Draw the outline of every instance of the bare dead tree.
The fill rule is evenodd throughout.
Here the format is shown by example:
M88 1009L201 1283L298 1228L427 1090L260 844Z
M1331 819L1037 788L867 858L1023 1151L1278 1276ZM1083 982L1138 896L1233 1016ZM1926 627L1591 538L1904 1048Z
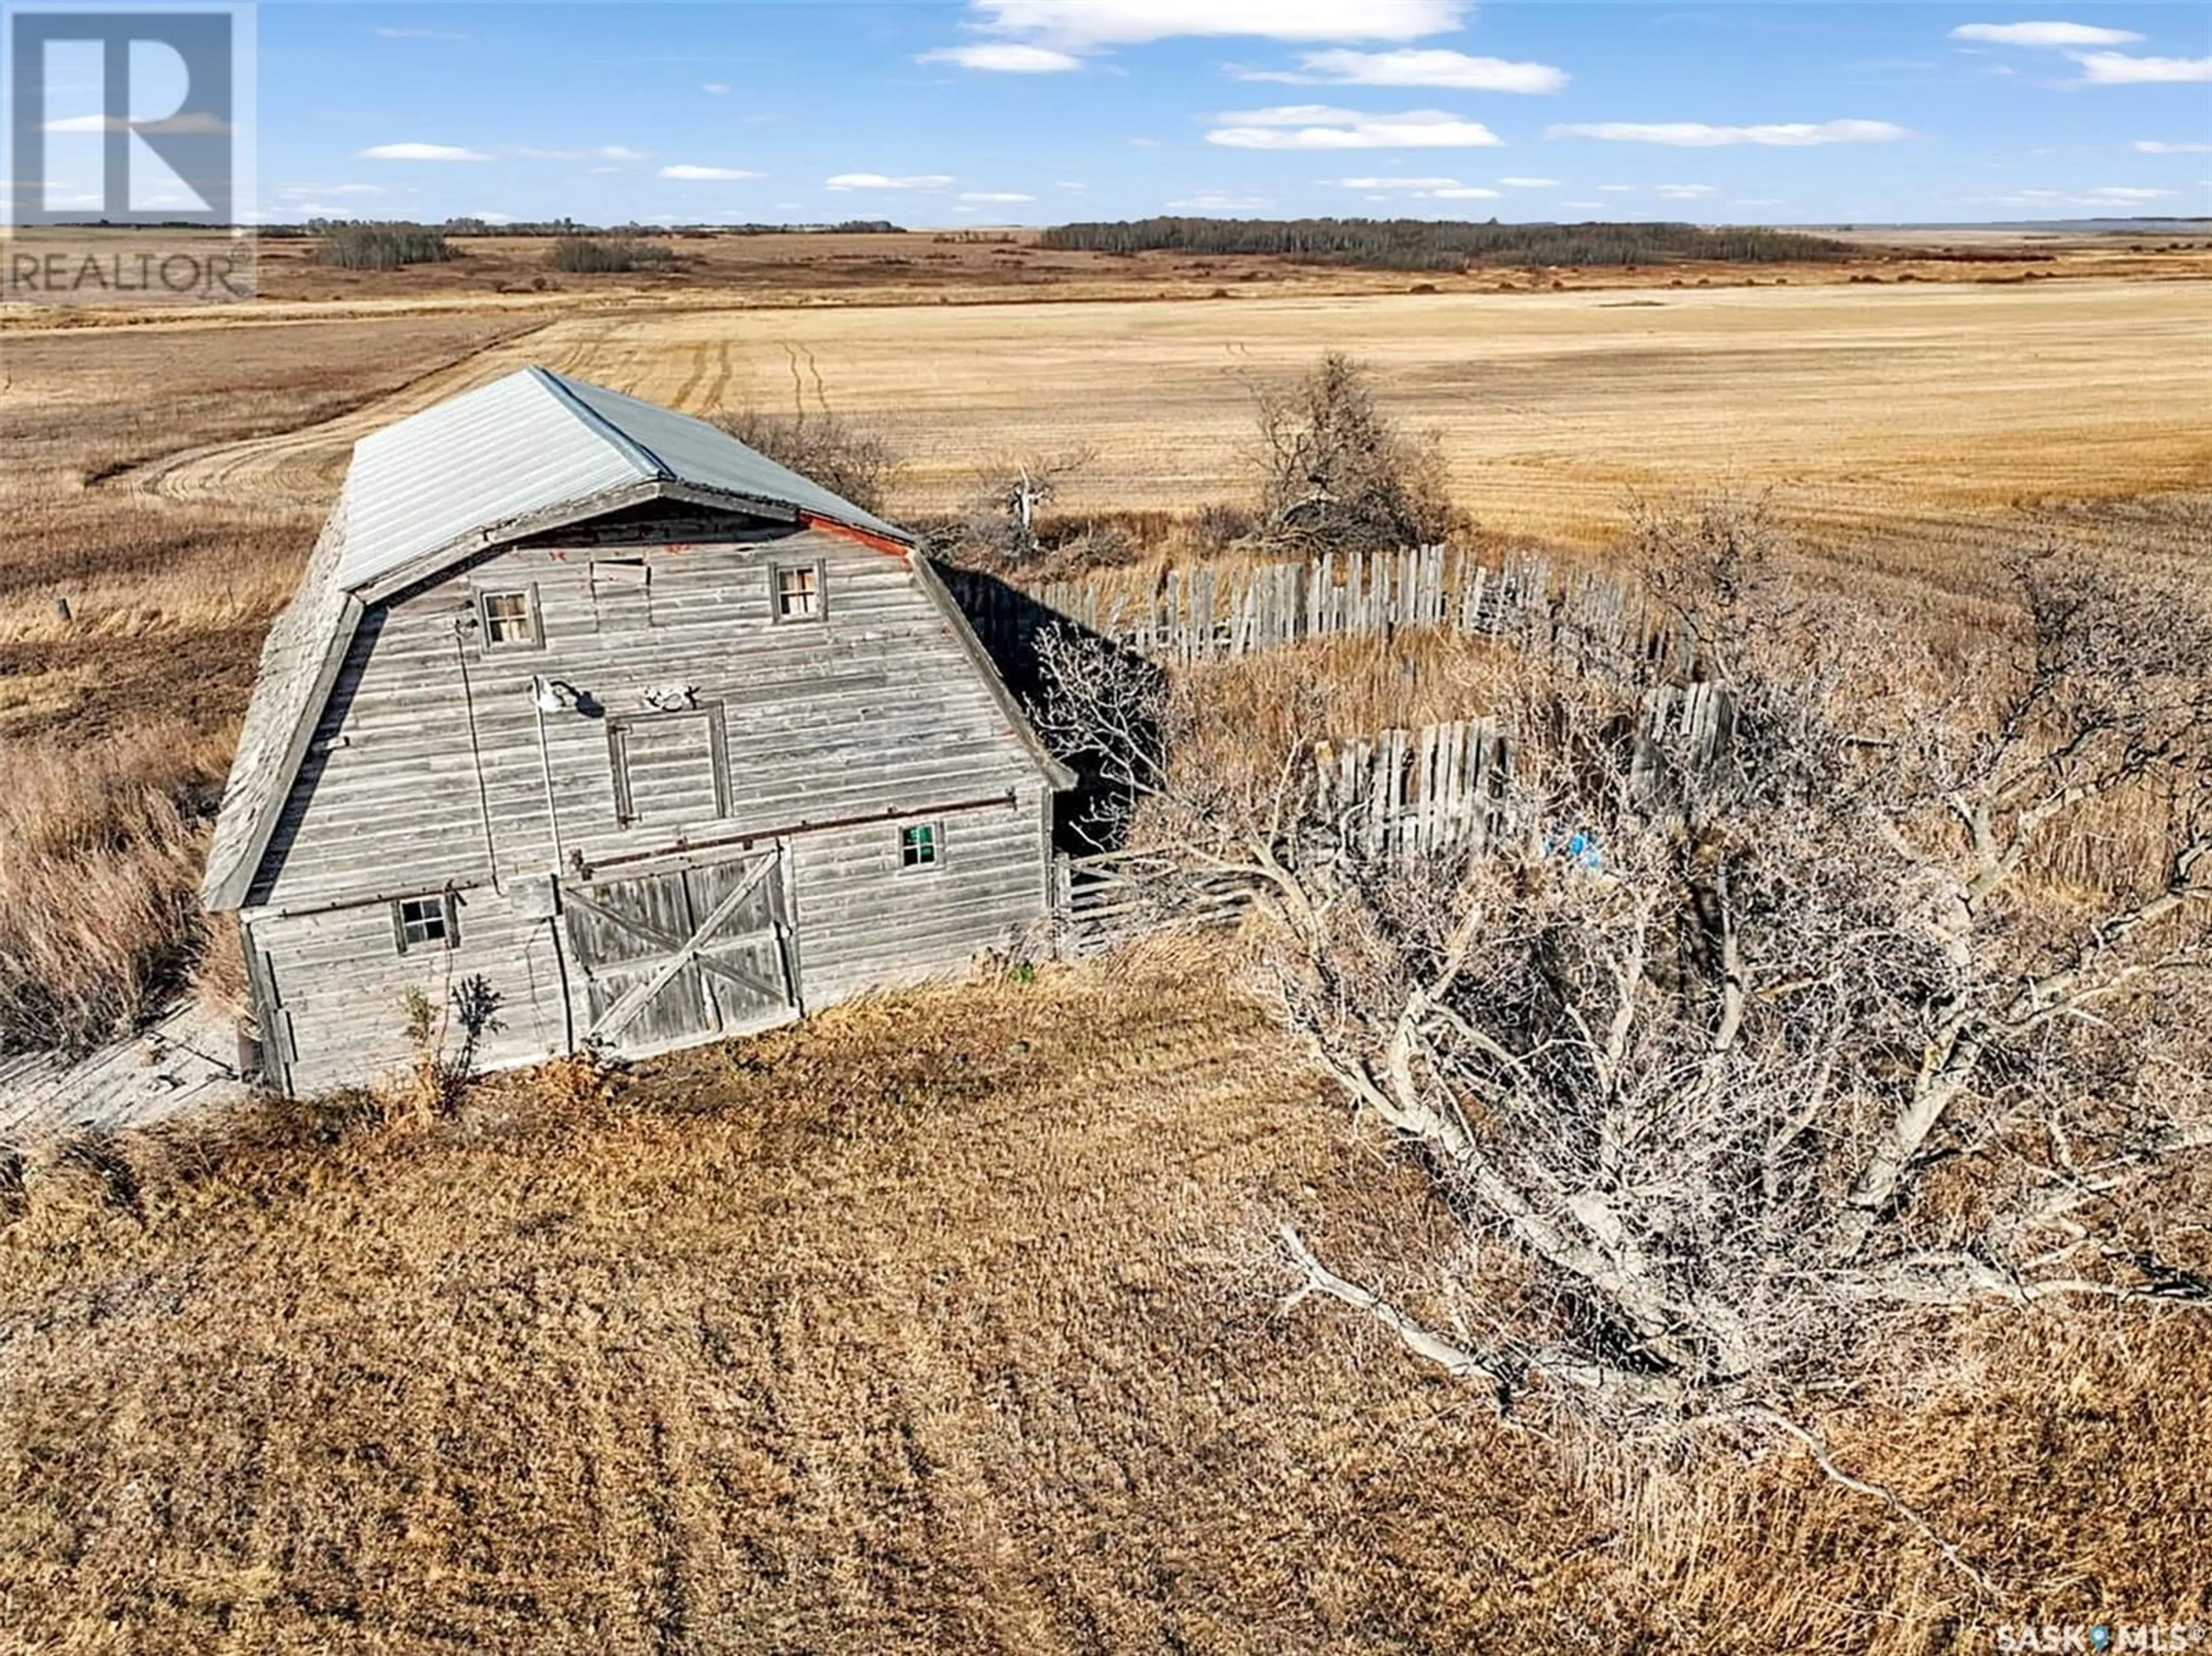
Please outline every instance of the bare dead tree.
M1489 1337L1449 1343L1455 1364L1615 1412L1771 1410L1813 1388L1850 1388L1900 1348L1884 1338L1929 1308L2072 1295L2212 1301L2200 1212L2161 1212L2135 1199L2177 1157L2212 1146L2203 1027L2212 938L2212 626L2191 597L2045 555L2021 559L2019 652L1949 692L1871 696L1832 623L1708 524L1668 531L1693 554L1661 573L1704 669L1728 687L1735 714L1725 754L1659 748L1638 712L1650 685L1629 658L1533 666L1519 694L1518 833L1507 849L1452 866L1368 867L1346 856L1260 870L1284 894L1272 981L1283 1011L1359 1110L1420 1154L1473 1237L1506 1241L1513 1268L1494 1279L1455 1278L1455 1313ZM2159 840L2154 873L2120 869L2096 892L2039 888L2038 855L2096 806L2124 801ZM1291 1255L1305 1286L1365 1310L1417 1350L1440 1337L1326 1270L1301 1242ZM1598 857L1560 855L1571 831Z
M1366 370L1342 354L1331 352L1306 374L1288 385L1256 388L1257 442L1254 458L1261 484L1261 540L1279 547L1390 551L1441 540L1457 516L1449 500L1440 446L1435 439L1406 435L1377 405Z
M1478 854L1413 860L1372 857L1313 814L1285 760L1267 755L1227 790L1152 752L1122 774L1194 870L1242 867L1273 913L1267 991L1356 1110L1429 1171L1463 1231L1451 1258L1418 1262L1432 1295L1417 1309L1333 1266L1295 1233L1285 1243L1298 1292L1347 1305L1420 1355L1492 1386L1509 1410L1565 1407L1624 1426L1698 1420L1761 1435L1802 1436L1792 1416L1936 1346L1946 1309L2073 1296L2212 1304L2205 1198L2173 1182L2212 1143L2212 616L2187 589L2045 551L2019 560L2017 625L2000 645L1951 662L1778 576L1757 528L1724 513L1651 522L1642 549L1687 647L1661 653L1590 640L1523 663L1501 709L1516 732L1508 834ZM1719 741L1653 724L1653 698L1686 661L1728 699ZM2108 860L2093 885L2050 876L2064 841L2118 821L2143 854ZM1106 752L1121 739L1097 702L1072 696L1048 726ZM1171 686L1155 686L1146 731L1188 727ZM1070 656L1061 677L1103 690L1111 678L1089 657Z
M714 423L749 446L872 513L883 513L902 464L890 439L872 427L829 411L826 406L809 410L803 399L797 399L791 415L770 414L751 407L715 415Z
M1032 561L1041 551L1040 523L1043 513L1071 482L1095 460L1095 451L1085 446L1054 452L1039 452L995 458L975 467L973 488L961 520L961 537L968 550L1009 565Z

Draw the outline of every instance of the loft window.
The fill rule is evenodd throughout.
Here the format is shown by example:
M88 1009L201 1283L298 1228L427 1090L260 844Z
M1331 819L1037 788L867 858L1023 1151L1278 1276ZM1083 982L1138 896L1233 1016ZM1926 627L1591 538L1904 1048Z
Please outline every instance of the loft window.
M452 948L456 941L457 930L453 901L449 894L398 899L392 907L396 943L400 953L431 947Z
M902 869L927 868L939 864L941 852L941 834L934 823L902 827L900 831L900 858Z
M820 562L776 566L773 573L775 620L784 622L818 618L823 613L823 570Z
M507 591L483 591L477 596L482 636L488 649L537 647L542 640L536 589L532 587Z

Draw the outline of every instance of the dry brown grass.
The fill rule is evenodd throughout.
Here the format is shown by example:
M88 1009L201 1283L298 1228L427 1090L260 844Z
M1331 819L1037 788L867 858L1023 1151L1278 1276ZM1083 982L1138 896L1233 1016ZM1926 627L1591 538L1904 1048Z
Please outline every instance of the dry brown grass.
M1389 1173L1213 961L1185 951L842 1009L797 1030L647 1065L616 1103L546 1109L518 1084L435 1128L296 1126L231 1149L142 1143L33 1171L0 1236L0 1596L13 1648L101 1650L1077 1651L1981 1649L1995 1619L2204 1618L2200 1525L2212 1488L2191 1397L2206 1378L2202 1338L2179 1318L1997 1319L1967 1332L1955 1392L1863 1405L1832 1440L1842 1465L1894 1483L2008 1585L2004 1604L1981 1604L1883 1507L1830 1485L1799 1458L1630 1473L1597 1446L1557 1446L1499 1428L1483 1401L1327 1312L1278 1313L1267 1237L1283 1217L1312 1228L1340 1262L1399 1288L1442 1224L1413 1172Z
M8 745L6 790L0 792L0 1026L7 1046L81 1046L135 1021L179 980L197 939L203 829L220 794L231 754L228 736L201 733L182 721L154 715L110 741L83 748L48 740Z
M2021 505L2203 488L2212 482L2212 403L2197 345L2212 318L2212 282L2081 280L2010 288L1944 286L1691 289L1633 303L1595 292L1286 296L1022 306L623 308L565 316L454 371L295 438L233 446L125 483L181 499L228 499L295 507L326 498L351 439L454 390L535 361L694 412L826 405L880 428L908 460L893 510L911 513L957 509L979 460L1005 452L1092 450L1099 458L1058 502L1068 513L1170 508L1251 494L1252 386L1302 371L1329 347L1372 365L1391 413L1409 430L1440 432L1457 501L1492 531L1596 546L1618 532L1633 493L1768 492L1784 516L1831 525L1842 544L1890 540L1904 579L1950 560L1927 549L1927 528L2002 523ZM425 319L398 317L388 325L403 335Z

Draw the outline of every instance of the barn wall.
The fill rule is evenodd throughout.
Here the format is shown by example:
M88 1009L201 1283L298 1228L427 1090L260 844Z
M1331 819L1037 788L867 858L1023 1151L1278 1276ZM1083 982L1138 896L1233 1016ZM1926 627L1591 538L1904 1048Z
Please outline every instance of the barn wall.
M389 899L461 883L469 888L455 974L481 970L511 1004L531 1008L487 1049L494 1062L526 1063L560 1044L548 926L510 914L507 895L554 870L556 810L562 856L615 878L623 862L683 845L787 834L793 840L805 1000L817 1005L862 986L946 973L1045 910L1048 839L1036 760L904 560L830 533L773 530L707 544L510 549L369 615L350 650L247 908L294 1019L302 1089L404 1059L398 997L428 968L391 942ZM720 786L685 764L687 731L642 719L648 689L689 685L719 733ZM476 622L479 591L533 591L544 643L538 649L488 649ZM948 858L940 869L901 874L893 816L925 813L946 822ZM813 622L772 620L773 569L819 561L823 615ZM646 797L636 822L619 821L609 719L628 720L630 778ZM544 759L532 675L575 685L584 709L544 714ZM366 906L313 915L302 911L349 901Z
M896 827L872 824L795 837L791 845L803 999L810 1006L827 1004L863 988L915 982L958 971L983 949L1004 947L1046 908L1047 868L1040 849L1041 789L1033 784L1012 805L929 818L941 834L941 861L929 868L902 868Z
M248 945L266 957L267 978L289 1028L292 1091L304 1094L386 1078L404 1070L414 1054L405 1036L404 995L410 987L421 990L434 1007L447 1003L452 986L481 974L496 996L499 1028L488 1033L479 1053L485 1068L501 1068L536 1062L563 1049L561 974L548 923L520 919L504 896L484 887L456 894L459 938L453 949L426 946L398 952L389 905L359 906L294 916L259 915L249 919ZM449 1032L448 1049L459 1047L460 1031Z

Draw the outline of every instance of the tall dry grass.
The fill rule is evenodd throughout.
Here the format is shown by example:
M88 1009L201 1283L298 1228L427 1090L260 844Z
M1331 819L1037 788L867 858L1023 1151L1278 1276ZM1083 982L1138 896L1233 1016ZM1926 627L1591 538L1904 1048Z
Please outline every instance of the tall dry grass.
M48 740L0 743L8 786L0 793L0 1045L79 1048L136 1021L181 981L198 937L198 885L206 831L228 768L230 742L173 720L158 720L86 749Z

